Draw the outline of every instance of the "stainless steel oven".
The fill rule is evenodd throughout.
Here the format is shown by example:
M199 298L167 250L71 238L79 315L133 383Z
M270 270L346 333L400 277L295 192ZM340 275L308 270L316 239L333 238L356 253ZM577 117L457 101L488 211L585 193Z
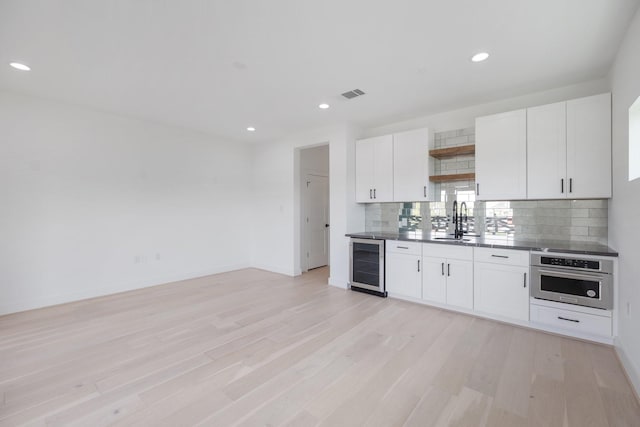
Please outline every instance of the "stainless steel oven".
M351 238L350 245L350 268L349 283L352 289L385 297L387 296L385 285L385 240Z
M531 253L531 297L609 310L613 309L613 261L608 259L588 258L583 258L559 254L549 254Z

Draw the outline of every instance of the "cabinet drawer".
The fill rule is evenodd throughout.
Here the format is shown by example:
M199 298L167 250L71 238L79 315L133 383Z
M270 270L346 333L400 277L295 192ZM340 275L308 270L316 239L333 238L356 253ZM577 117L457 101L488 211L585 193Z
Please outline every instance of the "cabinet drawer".
M530 314L532 322L538 323L566 330L606 337L612 336L612 320L610 317L600 316L570 310L541 306L532 303Z
M495 249L493 248L474 248L474 260L477 262L484 262L496 264L520 266L529 266L529 258L530 254L529 251L523 250Z
M416 255L420 256L422 253L422 243L418 242L414 242L391 240L386 240L386 251L389 253L396 253Z
M423 256L464 260L473 261L473 247L459 246L456 244L425 243L423 246Z

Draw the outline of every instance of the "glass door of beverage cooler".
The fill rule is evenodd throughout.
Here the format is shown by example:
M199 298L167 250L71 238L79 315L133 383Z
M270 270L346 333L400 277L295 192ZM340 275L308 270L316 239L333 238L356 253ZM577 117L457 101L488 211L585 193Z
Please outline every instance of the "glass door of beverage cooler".
M368 290L376 293L385 294L384 273L384 240L362 239L357 239L353 238L350 244L351 248L350 255L350 284L352 288L356 288Z

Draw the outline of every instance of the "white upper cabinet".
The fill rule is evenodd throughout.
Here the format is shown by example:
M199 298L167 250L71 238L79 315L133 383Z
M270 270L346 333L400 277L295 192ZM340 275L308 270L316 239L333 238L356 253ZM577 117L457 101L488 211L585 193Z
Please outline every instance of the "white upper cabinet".
M393 195L394 201L405 202L431 200L433 189L429 182L430 159L429 154L429 129L418 129L400 133L393 134L393 145L394 149L393 158L394 184Z
M476 200L508 200L525 199L527 195L527 144L526 136L527 123L526 110L523 109L489 116L476 118Z
M611 198L611 99L609 93L527 109L527 137L528 199L585 198Z
M607 93L568 101L566 106L567 116L567 136L566 140L567 154L567 174L569 182L568 198L610 198L612 193L611 186L611 95Z
M544 199L565 198L568 191L568 182L566 174L566 161L567 157L566 142L566 101L527 109L527 194L529 199Z
M356 162L356 201L369 203L378 202L388 202L393 201L393 139L392 135L385 135L376 137L356 141L356 148L355 152Z

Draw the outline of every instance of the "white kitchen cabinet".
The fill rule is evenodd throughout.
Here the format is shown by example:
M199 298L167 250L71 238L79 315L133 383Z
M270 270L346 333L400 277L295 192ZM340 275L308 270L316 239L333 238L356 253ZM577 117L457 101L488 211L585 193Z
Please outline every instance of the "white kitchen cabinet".
M527 194L529 199L590 198L611 198L611 117L610 93L531 108L527 109Z
M588 97L567 101L567 137L566 141L567 153L567 174L569 181L569 191L566 197L573 198L611 198L611 95L607 93Z
M474 310L483 313L523 321L529 321L529 275L528 252L499 249L475 248L474 277Z
M473 309L473 273L472 248L466 247L460 247L438 244L424 244L423 253L422 299L469 309Z
M568 191L568 183L566 173L566 161L567 157L566 142L566 101L527 109L527 194L529 199L545 199L566 198Z
M365 203L384 202L388 202L393 201L393 139L392 135L386 135L375 137L356 141L355 155L356 159L356 201Z
M432 200L433 194L433 187L430 183L429 176L433 161L429 156L429 130L425 128L393 134L393 182L394 186L393 193L394 200L401 202L423 201Z
M527 199L527 169L526 110L523 109L504 113L476 118L476 200L508 200Z
M421 285L422 281L421 243L388 240L386 243L386 291L393 296L401 296L419 299L422 293Z

